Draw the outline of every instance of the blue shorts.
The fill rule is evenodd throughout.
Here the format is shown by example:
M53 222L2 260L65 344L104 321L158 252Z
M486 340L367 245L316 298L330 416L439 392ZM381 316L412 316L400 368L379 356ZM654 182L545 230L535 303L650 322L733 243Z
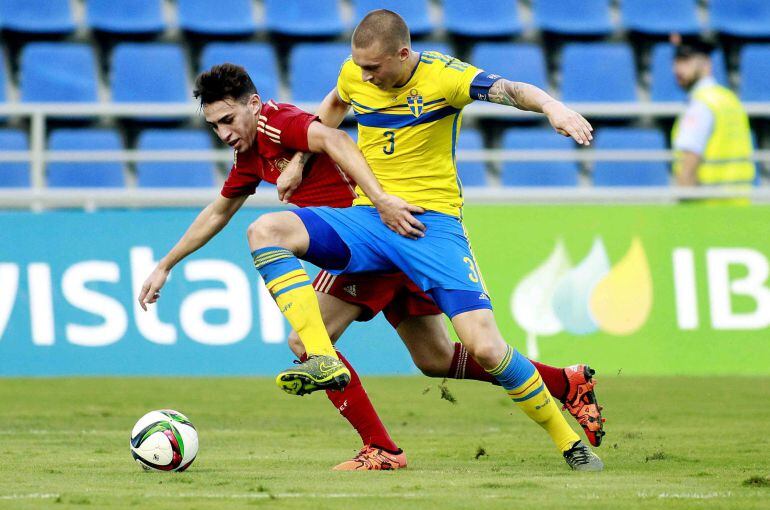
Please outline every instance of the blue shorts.
M402 271L424 291L429 292L442 310L451 317L465 311L492 307L461 222L458 218L432 211L419 215L419 219L427 228L425 237L414 240L402 236L392 231L382 222L376 209L368 206L355 206L347 208L312 207L292 211L301 218L310 235L311 242L305 259L333 273L387 272Z

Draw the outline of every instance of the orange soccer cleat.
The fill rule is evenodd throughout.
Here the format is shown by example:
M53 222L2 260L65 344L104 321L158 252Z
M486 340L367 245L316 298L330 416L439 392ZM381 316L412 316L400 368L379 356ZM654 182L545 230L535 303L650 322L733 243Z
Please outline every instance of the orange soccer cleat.
M361 470L393 470L407 467L407 461L405 453L401 450L397 453L392 453L372 445L365 445L353 459L343 462L332 469L338 471Z
M603 424L605 420L601 415L602 407L598 405L594 391L596 382L593 378L595 371L586 365L579 364L564 368L569 387L563 408L569 411L582 427L591 445L598 447L601 443L604 435Z

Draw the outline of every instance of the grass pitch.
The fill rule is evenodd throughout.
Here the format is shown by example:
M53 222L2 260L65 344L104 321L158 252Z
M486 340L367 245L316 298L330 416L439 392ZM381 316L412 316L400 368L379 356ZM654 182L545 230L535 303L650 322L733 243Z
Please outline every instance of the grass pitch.
M365 379L366 387L395 438L408 453L409 469L393 472L340 473L328 469L359 449L358 439L322 393L301 398L284 395L268 379L0 379L0 508L176 508L197 509L250 508L379 508L485 508L770 508L770 378L636 378L608 375L599 378L598 394L608 420L605 444L597 450L607 465L605 473L571 473L542 431L526 419L499 390L481 383L450 381L445 385L456 404L442 397L441 381L418 377ZM186 473L143 473L129 455L128 437L135 420L151 409L170 407L187 414L199 430L201 448L198 459Z

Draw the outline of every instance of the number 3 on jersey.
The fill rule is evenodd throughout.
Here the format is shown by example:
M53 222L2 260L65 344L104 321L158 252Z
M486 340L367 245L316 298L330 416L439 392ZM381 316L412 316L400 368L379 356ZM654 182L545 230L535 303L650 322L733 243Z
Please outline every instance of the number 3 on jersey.
M474 283L479 283L478 272L475 263L472 259L468 257L464 257L463 262L467 264L470 271L468 275L469 280Z
M386 139L387 145L383 146L383 150L384 154L388 155L392 155L394 153L395 145L395 132L391 131L387 131L382 134Z

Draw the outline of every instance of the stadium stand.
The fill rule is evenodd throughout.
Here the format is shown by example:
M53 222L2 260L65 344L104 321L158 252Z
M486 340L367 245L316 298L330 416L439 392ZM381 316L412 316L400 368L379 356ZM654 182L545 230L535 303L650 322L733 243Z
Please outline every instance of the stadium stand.
M741 50L740 81L740 96L743 101L770 101L770 83L767 81L770 76L770 44L750 44L745 46Z
M560 162L506 162L502 164L501 180L502 186L577 186L579 169L576 162ZM575 151L573 142L565 137L553 136L553 132L549 129L531 128L512 128L504 132L502 142L502 149L513 150L539 149L557 151Z
M14 108L32 108L28 103L92 103L104 107L127 103L190 103L193 73L226 61L243 65L250 73L262 97L305 103L320 101L334 85L340 65L350 53L348 42L352 22L373 8L391 8L404 15L415 37L413 46L416 51L433 50L459 57L485 70L542 87L568 102L624 103L631 102L644 109L648 99L654 103L686 101L672 74L673 47L663 40L670 31L719 37L712 39L721 45L713 55L715 77L720 83L737 88L743 100L761 103L749 112L760 143L770 143L766 109L770 101L770 45L762 38L770 37L770 2L759 0L503 0L486 4L482 10L471 0L224 0L217 2L202 0L0 0L0 27L5 31L0 46L0 104L8 106L0 119L7 147L40 146L46 138L29 129L25 138L18 139L18 126L34 125L33 113L14 113ZM160 119L119 113L108 119L92 114L63 116L46 110L43 127L117 126L119 145ZM496 140L500 131L515 125L548 128L543 119L504 117L481 112L483 121L469 121L478 131L463 131L458 142L459 150ZM595 163L593 184L638 177L623 168L640 168L636 163L613 163ZM484 163L460 162L460 174L466 186L496 186L495 173L487 174ZM29 163L0 162L1 183L29 184ZM201 127L201 116L183 112L172 120L178 128ZM612 125L638 126L638 107L636 113L612 112ZM620 135L613 146L643 149L646 139ZM614 138L602 117L590 119L601 132L597 148ZM560 182L577 183L578 165L570 165ZM675 113L657 113L652 116L666 126ZM658 170L640 172L641 177L660 176L664 164L654 163ZM41 164L32 161L33 181L37 183ZM671 105L650 104L650 109L670 109ZM498 113L487 105L477 110ZM504 171L503 185L512 182ZM609 168L621 169L612 177ZM515 176L526 180L526 172Z
M280 99L280 81L277 58L272 46L266 43L237 43L215 42L205 46L201 54L199 73L209 69L214 65L229 62L243 66L249 73L262 99Z
M666 42L654 46L651 56L651 73L650 96L653 101L686 101L686 94L676 82L672 69L674 53L674 47ZM715 50L712 55L712 66L715 79L721 84L728 86L729 82L723 52L719 50Z
M0 0L0 21L4 29L16 32L31 34L70 34L76 29L69 0Z
M664 162L608 162L599 161L594 164L593 175L593 184L597 186L667 186L669 182L668 165ZM666 150L666 143L662 132L654 129L619 127L605 127L597 130L594 134L594 149L599 150Z
M30 186L30 177L29 164L22 162L2 162L0 165L0 188L21 188ZM11 151L25 151L29 150L26 132L16 129L0 129L0 152Z
M178 162L140 162L136 164L137 174L137 186L142 187L210 187L214 185L215 165L210 162L190 161L180 161ZM196 130L158 129L147 129L140 134L137 145L137 149L159 151L172 149L177 150L206 150L212 148L211 139L206 131Z
M266 27L269 31L286 36L311 37L329 37L341 34L347 27L343 21L341 12L337 0L293 0L289 2L282 0L264 0Z
M474 37L508 37L520 34L523 28L518 15L516 0L500 0L485 3L481 10L478 3L466 0L444 0L443 4L444 12L444 25L447 31L455 36Z
M410 29L411 35L415 37L421 37L434 31L435 27L429 15L428 0L353 0L354 12L354 19L361 19L369 12L373 10L385 8L396 12L404 18Z
M447 44L434 42L430 41L419 42L413 43L412 47L415 51L419 52L430 51L435 51L447 55L451 56L455 56L455 52L451 45Z
M556 34L569 35L602 36L610 34L613 30L610 15L609 0L560 0L556 2L549 0L532 0L534 14L535 26L542 31Z
M677 33L687 35L697 34L702 30L696 14L697 7L696 0L624 0L621 4L622 26L627 30L655 36L667 36L671 33Z
M337 43L319 44L303 43L295 46L290 56L289 61L291 92L292 101L299 102L320 101L335 87L340 66L350 53L350 46L346 43Z
M584 101L612 102L637 101L635 65L631 48L625 44L619 43L571 43L564 46L562 57L562 73L561 100L579 102Z
M0 103L5 103L7 100L7 89L10 84L7 78L6 74L6 70L7 66L5 54L4 52L0 51Z
M121 163L108 161L104 162L53 162L48 165L48 187L63 187L114 188L125 186L124 169ZM54 151L111 151L123 149L123 144L118 133L114 130L100 129L70 129L66 128L55 130L51 133L49 140L49 150Z
M726 35L743 38L757 38L770 37L770 3L766 0L709 0L709 13L710 25L713 30Z
M184 55L180 46L174 44L156 43L123 43L116 46L112 59L112 100L119 103L134 102L186 102L190 100L190 92L188 84L187 68Z
M533 44L497 43L482 43L475 45L469 60L477 67L496 74L520 81L533 84L546 90L549 90L545 60L541 48Z
M158 34L166 28L162 10L162 0L86 0L86 22L93 30L118 35L145 35Z
M79 43L59 43L42 42L28 44L21 50L20 77L21 100L25 102L98 102L98 81L95 55L91 46Z
M249 0L219 0L215 2L210 0L178 0L179 27L189 32L211 36L247 36L257 31L253 8L253 2Z
M486 168L486 163L479 161L457 162L458 175L463 187L480 187L487 186L488 182ZM484 149L484 145L481 133L477 130L470 128L465 128L460 131L457 146L457 150L480 150Z

